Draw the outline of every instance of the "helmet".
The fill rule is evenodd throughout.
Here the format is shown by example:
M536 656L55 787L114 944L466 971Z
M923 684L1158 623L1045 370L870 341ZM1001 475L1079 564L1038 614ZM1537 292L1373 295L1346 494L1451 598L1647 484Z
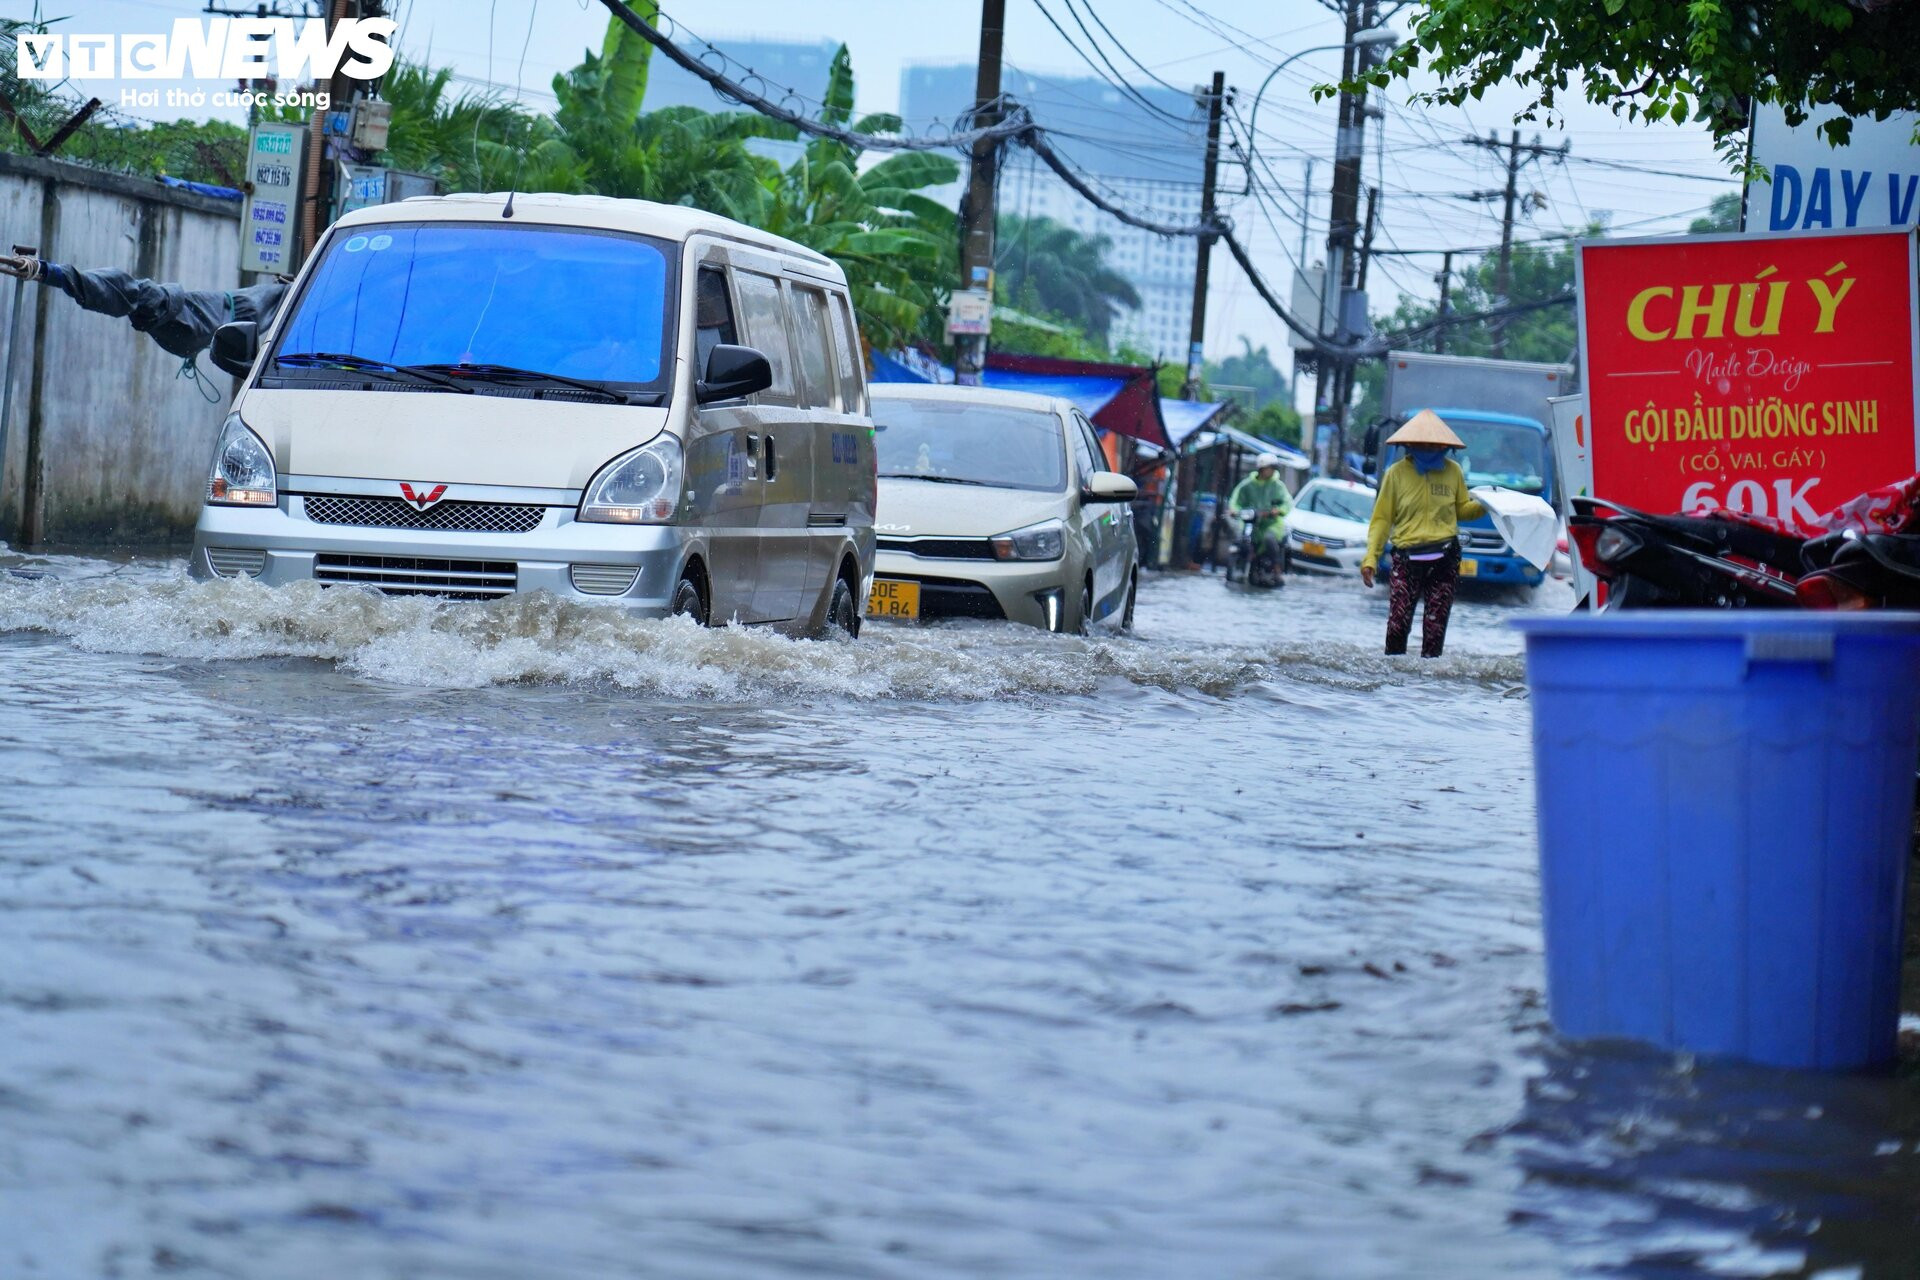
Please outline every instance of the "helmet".
M1269 452L1263 452L1255 458L1255 469L1278 468L1280 464L1280 459L1276 454Z

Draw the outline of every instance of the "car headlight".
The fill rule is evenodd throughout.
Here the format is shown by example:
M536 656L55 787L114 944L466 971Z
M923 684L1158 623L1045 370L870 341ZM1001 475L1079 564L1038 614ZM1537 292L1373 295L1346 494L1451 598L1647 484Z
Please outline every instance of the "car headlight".
M1058 559L1064 554L1064 528L1062 522L1056 519L1029 526L993 537L990 542L996 558L1004 560L1041 561Z
M603 468L588 485L577 514L581 521L621 523L660 523L672 519L678 509L683 475L683 449L677 438L665 433L647 445L620 456Z
M245 424L238 413L231 413L225 421L215 451L205 498L209 505L271 506L277 503L275 464L265 444Z

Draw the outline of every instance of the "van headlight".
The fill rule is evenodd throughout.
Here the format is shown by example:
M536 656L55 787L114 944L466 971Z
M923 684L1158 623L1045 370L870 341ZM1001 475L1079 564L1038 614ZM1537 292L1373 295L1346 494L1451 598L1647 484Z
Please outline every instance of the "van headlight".
M620 456L603 468L588 485L577 514L581 521L623 523L659 523L672 519L679 505L683 470L683 449L678 439L665 433L647 445Z
M249 429L237 413L231 413L225 421L216 447L204 501L209 505L272 506L278 501L275 468L271 454L258 436Z
M1059 519L1039 523L993 537L990 542L996 558L1004 560L1041 561L1058 559L1064 554L1064 527Z

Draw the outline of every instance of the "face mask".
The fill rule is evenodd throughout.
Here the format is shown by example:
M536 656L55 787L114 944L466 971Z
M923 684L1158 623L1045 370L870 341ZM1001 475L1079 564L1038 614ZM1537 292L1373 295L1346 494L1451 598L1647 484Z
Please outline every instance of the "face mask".
M1430 474L1440 468L1448 460L1445 450L1426 451L1409 450L1408 455L1416 470L1421 474Z

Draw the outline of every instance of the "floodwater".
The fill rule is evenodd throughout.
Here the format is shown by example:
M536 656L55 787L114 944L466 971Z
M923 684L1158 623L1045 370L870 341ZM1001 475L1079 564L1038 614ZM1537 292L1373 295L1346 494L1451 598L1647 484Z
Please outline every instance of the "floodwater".
M871 627L857 644L796 642L523 599L473 606L185 580L178 563L0 557L0 1277L1103 1277L1914 1276L1920 1260L1920 1090L1892 1079L1824 1079L1557 1044L1543 1020L1524 675L1508 619L1568 599L1463 601L1445 660L1382 658L1383 599L1352 584L1308 580L1253 598L1198 577L1149 580L1135 638L1063 639L995 626Z

